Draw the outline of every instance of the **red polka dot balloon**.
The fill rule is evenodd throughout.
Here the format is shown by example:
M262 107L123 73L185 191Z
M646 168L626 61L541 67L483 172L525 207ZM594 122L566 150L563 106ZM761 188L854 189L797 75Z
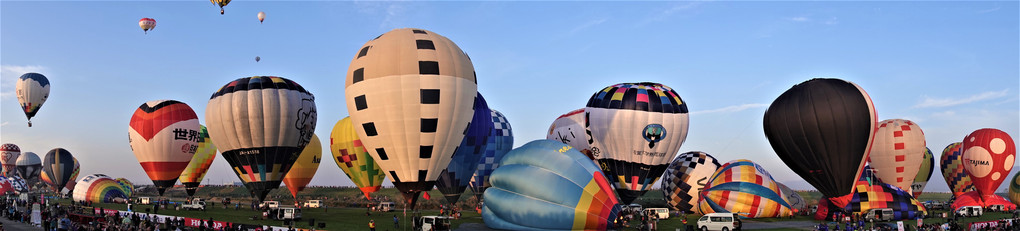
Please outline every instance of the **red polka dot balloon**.
M994 194L995 189L1006 179L1014 164L1016 149L1013 139L1006 133L998 129L984 128L975 131L965 137L963 144L963 151L964 167L968 171L976 189L982 196Z

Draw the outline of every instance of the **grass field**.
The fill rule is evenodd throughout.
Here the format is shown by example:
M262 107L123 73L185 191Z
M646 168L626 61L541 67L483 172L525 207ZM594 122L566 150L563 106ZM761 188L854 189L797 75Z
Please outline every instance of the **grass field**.
M314 219L316 223L324 222L327 230L355 230L366 229L369 220L375 220L378 230L410 230L410 211L405 218L401 210L386 213L374 212L367 216L364 205L370 202L355 188L336 188L314 187L301 192L299 196L302 200L319 199L326 201L329 208L307 208L302 210L303 220L294 223L296 228L310 228L308 221ZM233 222L237 223L285 226L282 221L252 219L252 217L261 217L261 212L249 209L250 200L244 187L212 186L200 189L198 196L210 200L208 211L192 211L165 209L159 210L159 214ZM462 217L452 222L455 229L465 223L482 223L481 216L473 210L477 202L468 191L458 202L458 206L462 208ZM431 200L419 199L419 208L423 208L422 215L439 215L438 205L447 203L438 191L432 190ZM657 191L650 191L634 202L647 207L665 207L662 194ZM372 195L382 201L392 201L398 203L398 209L403 207L401 194L392 188L386 188ZM294 200L286 189L282 187L270 194L269 199L281 201L284 205L293 204ZM676 217L660 221L658 230L672 230L684 227L680 219ZM964 223L993 220L1012 216L1004 213L987 213L984 217L963 219ZM932 200L946 201L952 196L948 193L925 193L919 198L923 201ZM809 204L816 203L821 196L819 192L798 192ZM173 201L182 201L186 198L182 190L174 189L165 194ZM233 202L240 202L240 210L235 210L233 204L225 209L219 202L223 197L231 197ZM96 204L96 206L111 209L126 210L126 204ZM758 219L747 219L748 222L765 222L788 221L792 219L762 218ZM798 216L791 220L818 223L810 217ZM398 216L401 228L393 228L393 215ZM142 191L137 194L141 196L155 196L155 192ZM944 219L925 219L924 223L941 223ZM699 217L691 214L687 219L692 225ZM904 224L916 224L915 220L908 220ZM136 211L150 206L134 208ZM933 213L941 213L947 211L929 211ZM60 203L69 203L69 200L61 200ZM635 221L631 227L637 227Z

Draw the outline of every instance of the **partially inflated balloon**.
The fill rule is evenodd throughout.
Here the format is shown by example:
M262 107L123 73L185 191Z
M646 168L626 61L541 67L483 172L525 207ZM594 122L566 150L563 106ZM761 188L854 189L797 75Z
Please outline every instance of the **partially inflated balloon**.
M480 201L486 188L490 187L489 178L492 172L499 166L499 162L507 152L511 150L513 146L513 138L511 125L503 114L491 108L491 118L493 125L493 129L488 139L485 152L483 157L479 159L478 165L469 183L470 187L474 193L476 198Z
M20 148L14 144L6 143L1 145L0 146L0 165L2 165L2 171L0 171L0 176L13 176L16 172L16 163L21 154Z
M473 114L472 104L476 95L476 79L471 61L466 54L449 39L428 30L405 28L388 32L366 43L354 57L347 72L345 84L345 97L352 122L366 149L389 176L395 187L402 192L407 204L413 209L418 196L423 191L431 190L440 174L448 165L456 149L461 142Z
M974 131L963 139L963 154L964 166L974 182L974 186L983 199L994 195L995 191L1002 182L1007 178L1009 173L1012 169L1015 161L1016 147L1014 141L1008 134L998 129L986 128Z
M204 125L199 125L200 127L198 146L194 155L188 165L180 175L180 181L185 187L186 191L189 196L194 196L201 182L204 178L216 156L217 150L210 137L207 129Z
M467 187L471 177L477 169L479 160L485 154L488 138L491 134L493 127L491 112L481 94L478 94L475 100L474 107L474 113L472 121L460 145L457 149L448 166L440 175L435 186L443 193L448 202L452 204L456 203Z
M133 152L139 163L152 181L161 196L167 188L173 187L196 153L201 136L197 115L189 105L173 100L155 100L144 103L136 109L130 120L129 127L129 141Z
M923 191L933 172L935 164L933 154L930 149L926 148L925 147L924 158L919 166L919 170L911 186L912 190L912 194L914 198L918 198Z
M892 209L893 215L892 220L896 220L913 219L923 217L927 212L920 202L912 197L908 192L890 184L882 183L879 179L868 176L862 176L855 186L854 193L851 201L843 210L855 213L867 213L869 210L885 208ZM831 213L825 216L831 218Z
M48 80L44 75L36 73L26 73L19 77L16 86L16 95L22 109L29 121L27 126L32 127L31 118L35 116L42 105L48 98L50 90L50 84Z
M496 229L517 230L606 230L616 218L619 212L617 197L612 187L597 166L588 158L568 145L553 140L536 140L508 152L500 162L500 167L495 170L489 178L492 186L483 193L485 202L482 208L482 217L486 226Z
M19 175L27 181L30 185L39 179L42 168L42 163L39 157L35 153L31 152L25 152L20 155L17 161L17 171Z
M287 186L295 200L297 198L296 194L307 186L317 171L322 157L322 145L318 137L313 134L312 139L305 147L302 152L294 163L291 169L284 178L283 181Z
M709 179L716 171L720 165L716 159L707 153L694 151L683 153L679 155L673 160L665 171L661 184L661 188L668 206L675 210L687 212L688 213L695 212L702 189L708 183Z
M765 134L774 150L787 166L831 200L836 207L845 207L852 197L851 193L868 157L876 128L876 114L874 106L868 94L860 87L854 83L838 79L813 79L794 86L778 97L767 110L764 117L764 128Z
M124 178L118 178L114 180L121 186L128 197L129 197L133 194L134 186L130 181Z
M737 213L742 216L751 218L788 216L792 213L792 209L783 196L783 192L770 174L759 165L748 160L741 159L729 162L721 166L711 177L702 191L698 209L701 214L716 213Z
M787 202L796 214L796 210L803 209L807 206L806 200L801 196L796 191L781 183L779 183L780 188L783 192L783 196L787 201Z
M224 158L255 198L261 201L271 190L278 188L283 178L291 168L302 150L311 141L316 123L317 113L313 95L295 82L281 77L261 76L254 76L231 81L213 94L207 106L205 115L210 136Z
M139 20L139 27L141 27L142 28L144 33L147 34L147 31L152 29L156 26L156 22L154 19L150 18L143 18Z
M584 108L566 113L555 119L550 127L546 138L559 141L569 145L587 155L590 159L595 160L590 149L584 127L585 127Z
M71 153L62 148L55 148L47 153L44 159L43 166L43 170L41 176L41 180L57 192L61 189L66 186L70 178L74 171L75 164L75 160Z
M73 191L72 199L76 202L81 202L85 201L97 203L113 203L130 198L130 193L124 191L125 188L113 178L103 174L93 174L84 177L78 182Z
M974 190L973 186L973 182L963 165L963 146L962 142L957 142L949 145L943 150L940 160L940 172L942 173L947 184L954 197L958 197L966 192Z
M330 149L333 155L333 158L336 163L352 181L364 194L366 199L372 199L370 194L379 190L385 177L385 173L380 168L372 156L368 154L352 125L349 116L337 122L331 133L330 140Z
M644 194L663 173L685 140L688 132L689 122L687 105L672 88L661 84L644 82L645 83L622 83L609 86L593 94L589 100L585 109L585 115L587 119L586 130L591 135L588 140L591 149L599 165L614 185L624 204L629 203Z
M926 149L926 145L923 132L917 124L909 120L893 119L879 122L876 132L872 149L869 159L870 166L876 170L875 175L884 182L895 186L906 191L910 192L913 181L917 174Z

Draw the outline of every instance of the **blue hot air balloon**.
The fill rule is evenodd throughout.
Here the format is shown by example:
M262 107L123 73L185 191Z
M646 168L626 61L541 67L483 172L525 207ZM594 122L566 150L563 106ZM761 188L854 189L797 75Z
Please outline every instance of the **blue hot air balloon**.
M446 170L440 173L436 186L443 194L449 203L454 204L459 199L461 194L465 191L472 175L477 168L479 159L484 155L488 138L493 128L493 123L491 123L491 112L481 94L478 94L474 101L474 115L466 133L460 145L456 150Z
M469 184L470 187L479 201L481 200L484 190L490 186L488 179L492 172L499 166L499 162L505 154L512 149L513 143L512 129L510 124L503 114L491 108L491 117L493 124L493 129L488 139L484 156L479 159L477 168Z

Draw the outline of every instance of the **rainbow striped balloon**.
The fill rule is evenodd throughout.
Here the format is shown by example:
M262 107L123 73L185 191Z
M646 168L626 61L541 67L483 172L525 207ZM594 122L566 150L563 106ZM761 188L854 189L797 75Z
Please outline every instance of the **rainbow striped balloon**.
M554 140L536 140L508 152L500 162L500 167L493 171L489 179L491 186L483 194L485 203L482 209L482 216L486 226L496 229L519 230L608 230L619 212L617 197L611 185L596 165L583 154L570 146Z
M100 203L111 203L115 202L119 199L127 199L128 195L121 184L113 178L103 174L94 174L83 177L81 181L78 181L73 191L73 200L77 202L86 201Z
M701 193L702 198L699 203L699 213L704 214L720 212L727 213L737 213L742 216L752 218L788 216L792 213L791 208L784 197L779 185L762 166L745 159L738 159L722 165L711 178Z

